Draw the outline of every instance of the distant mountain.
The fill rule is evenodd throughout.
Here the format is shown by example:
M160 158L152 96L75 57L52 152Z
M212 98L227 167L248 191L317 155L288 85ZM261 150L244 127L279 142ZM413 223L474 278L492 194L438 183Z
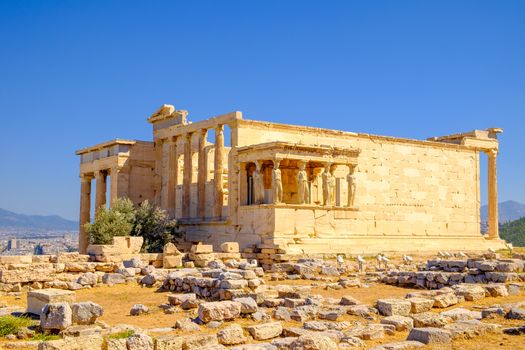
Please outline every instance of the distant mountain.
M504 223L516 220L522 217L525 217L525 204L510 200L503 202L499 203L498 208L498 215L500 223ZM480 209L480 217L482 223L488 221L488 205L483 205Z
M30 230L40 230L38 231L47 230L78 230L78 222L65 219L59 216L55 215L46 216L18 214L0 208L0 228L22 228Z

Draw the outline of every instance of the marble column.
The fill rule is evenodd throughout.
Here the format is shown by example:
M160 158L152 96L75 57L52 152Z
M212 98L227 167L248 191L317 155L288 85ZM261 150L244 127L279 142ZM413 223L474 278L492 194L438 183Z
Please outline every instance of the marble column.
M97 171L95 172L96 184L96 192L95 207L95 211L96 211L101 207L106 205L106 185L107 175L106 171Z
M493 149L488 152L488 237L491 239L499 239L498 207L497 177L497 159L496 161L498 150Z
M119 174L122 168L120 167L114 167L110 169L110 207L112 206L114 202L118 197L119 193L118 189L119 183L118 178L119 180Z
M198 154L198 174L197 197L198 203L197 216L202 219L204 219L206 215L206 190L207 168L207 161L205 149L206 145L207 135L207 129L202 129L200 135L199 139Z
M183 185L182 218L189 218L190 216L191 195L192 171L192 155L191 146L192 133L186 133L184 141L184 156L183 179Z
M79 229L79 254L85 254L89 243L89 238L85 229L85 224L90 222L91 196L91 183L92 177L85 175L81 175L81 185L80 206Z
M230 132L230 150L228 153L227 169L228 167L228 194L227 198L228 214L228 219L231 221L232 225L238 225L238 207L240 204L240 191L239 187L241 172L239 164L237 160L237 153L236 149L238 145L238 131L236 123L232 124L228 124Z
M172 137L169 142L168 169L167 197L167 204L166 208L171 218L175 218L176 208L176 194L178 182L178 172L177 143L177 137Z
M165 140L161 139L156 140L154 145L155 149L155 160L154 183L154 201L157 206L162 206L162 183L163 161L163 149L164 141Z
M278 204L282 202L283 193L282 178L281 170L279 168L280 164L280 160L278 159L274 159L273 161L272 178L272 203L274 204Z
M215 128L215 145L214 168L214 184L215 190L214 217L220 220L222 217L222 211L224 199L223 186L223 169L224 147L224 130L223 125L220 125Z

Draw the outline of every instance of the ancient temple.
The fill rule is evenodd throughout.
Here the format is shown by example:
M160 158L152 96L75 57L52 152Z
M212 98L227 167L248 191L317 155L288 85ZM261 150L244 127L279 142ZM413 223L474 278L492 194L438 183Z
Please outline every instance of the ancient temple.
M83 225L90 220L92 183L95 182L95 208L110 204L117 197L128 197L136 204L146 200L156 203L180 223L189 242L204 242L218 246L223 242L238 241L241 247L273 247L285 252L326 253L370 253L390 251L475 250L504 247L498 233L496 160L498 152L497 134L503 130L494 128L420 140L408 139L243 119L242 112L233 112L197 122L189 122L186 112L165 104L148 119L153 128L153 142L117 139L79 150L81 187L80 212L80 251L85 253L88 241ZM480 232L480 170L480 157L488 154L489 232L483 236Z

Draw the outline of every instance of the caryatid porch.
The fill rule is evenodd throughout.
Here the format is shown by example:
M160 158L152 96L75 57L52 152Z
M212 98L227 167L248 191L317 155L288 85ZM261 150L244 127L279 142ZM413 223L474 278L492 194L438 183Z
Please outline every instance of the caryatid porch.
M356 186L354 172L357 166L358 149L349 149L326 146L312 146L283 142L271 142L253 146L238 148L238 160L240 172L240 205L264 205L285 206L289 205L309 207L318 206L338 208L345 208L354 207L355 190Z

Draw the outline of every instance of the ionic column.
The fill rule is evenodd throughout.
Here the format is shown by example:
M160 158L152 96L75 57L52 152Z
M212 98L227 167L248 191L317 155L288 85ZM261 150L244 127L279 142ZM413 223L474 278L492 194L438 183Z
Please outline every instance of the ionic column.
M215 128L215 145L214 168L214 184L215 190L214 217L220 219L222 216L222 211L224 199L223 188L223 168L224 146L224 134L223 125L220 125Z
M497 164L496 160L498 151L494 149L488 152L488 237L491 239L499 239L498 206L497 179Z
M207 136L207 129L202 129L200 134L198 150L198 182L197 193L198 203L197 212L197 216L203 219L205 218L206 199L205 196L207 172L207 162L205 149Z
M107 173L104 171L97 171L95 172L96 184L96 194L95 207L95 211L97 211L100 207L105 206L106 202L106 183L107 177L106 179Z
M167 210L171 218L175 218L176 208L176 190L178 182L178 172L177 149L177 140L175 136L170 140L169 147L168 168L168 172L167 205Z
M189 218L190 216L191 195L192 169L192 160L191 143L192 133L186 133L184 141L184 156L183 179L183 191L182 218Z
M154 201L157 206L162 206L162 183L163 161L163 144L165 140L161 139L156 140L154 145L155 149L155 160L154 183Z
M110 207L112 206L114 202L118 197L118 183L119 183L118 179L121 168L119 167L114 167L110 169Z
M89 238L85 229L85 224L90 222L91 195L91 183L92 177L85 175L81 175L81 183L80 204L79 227L79 254L86 254L87 247L89 243Z

